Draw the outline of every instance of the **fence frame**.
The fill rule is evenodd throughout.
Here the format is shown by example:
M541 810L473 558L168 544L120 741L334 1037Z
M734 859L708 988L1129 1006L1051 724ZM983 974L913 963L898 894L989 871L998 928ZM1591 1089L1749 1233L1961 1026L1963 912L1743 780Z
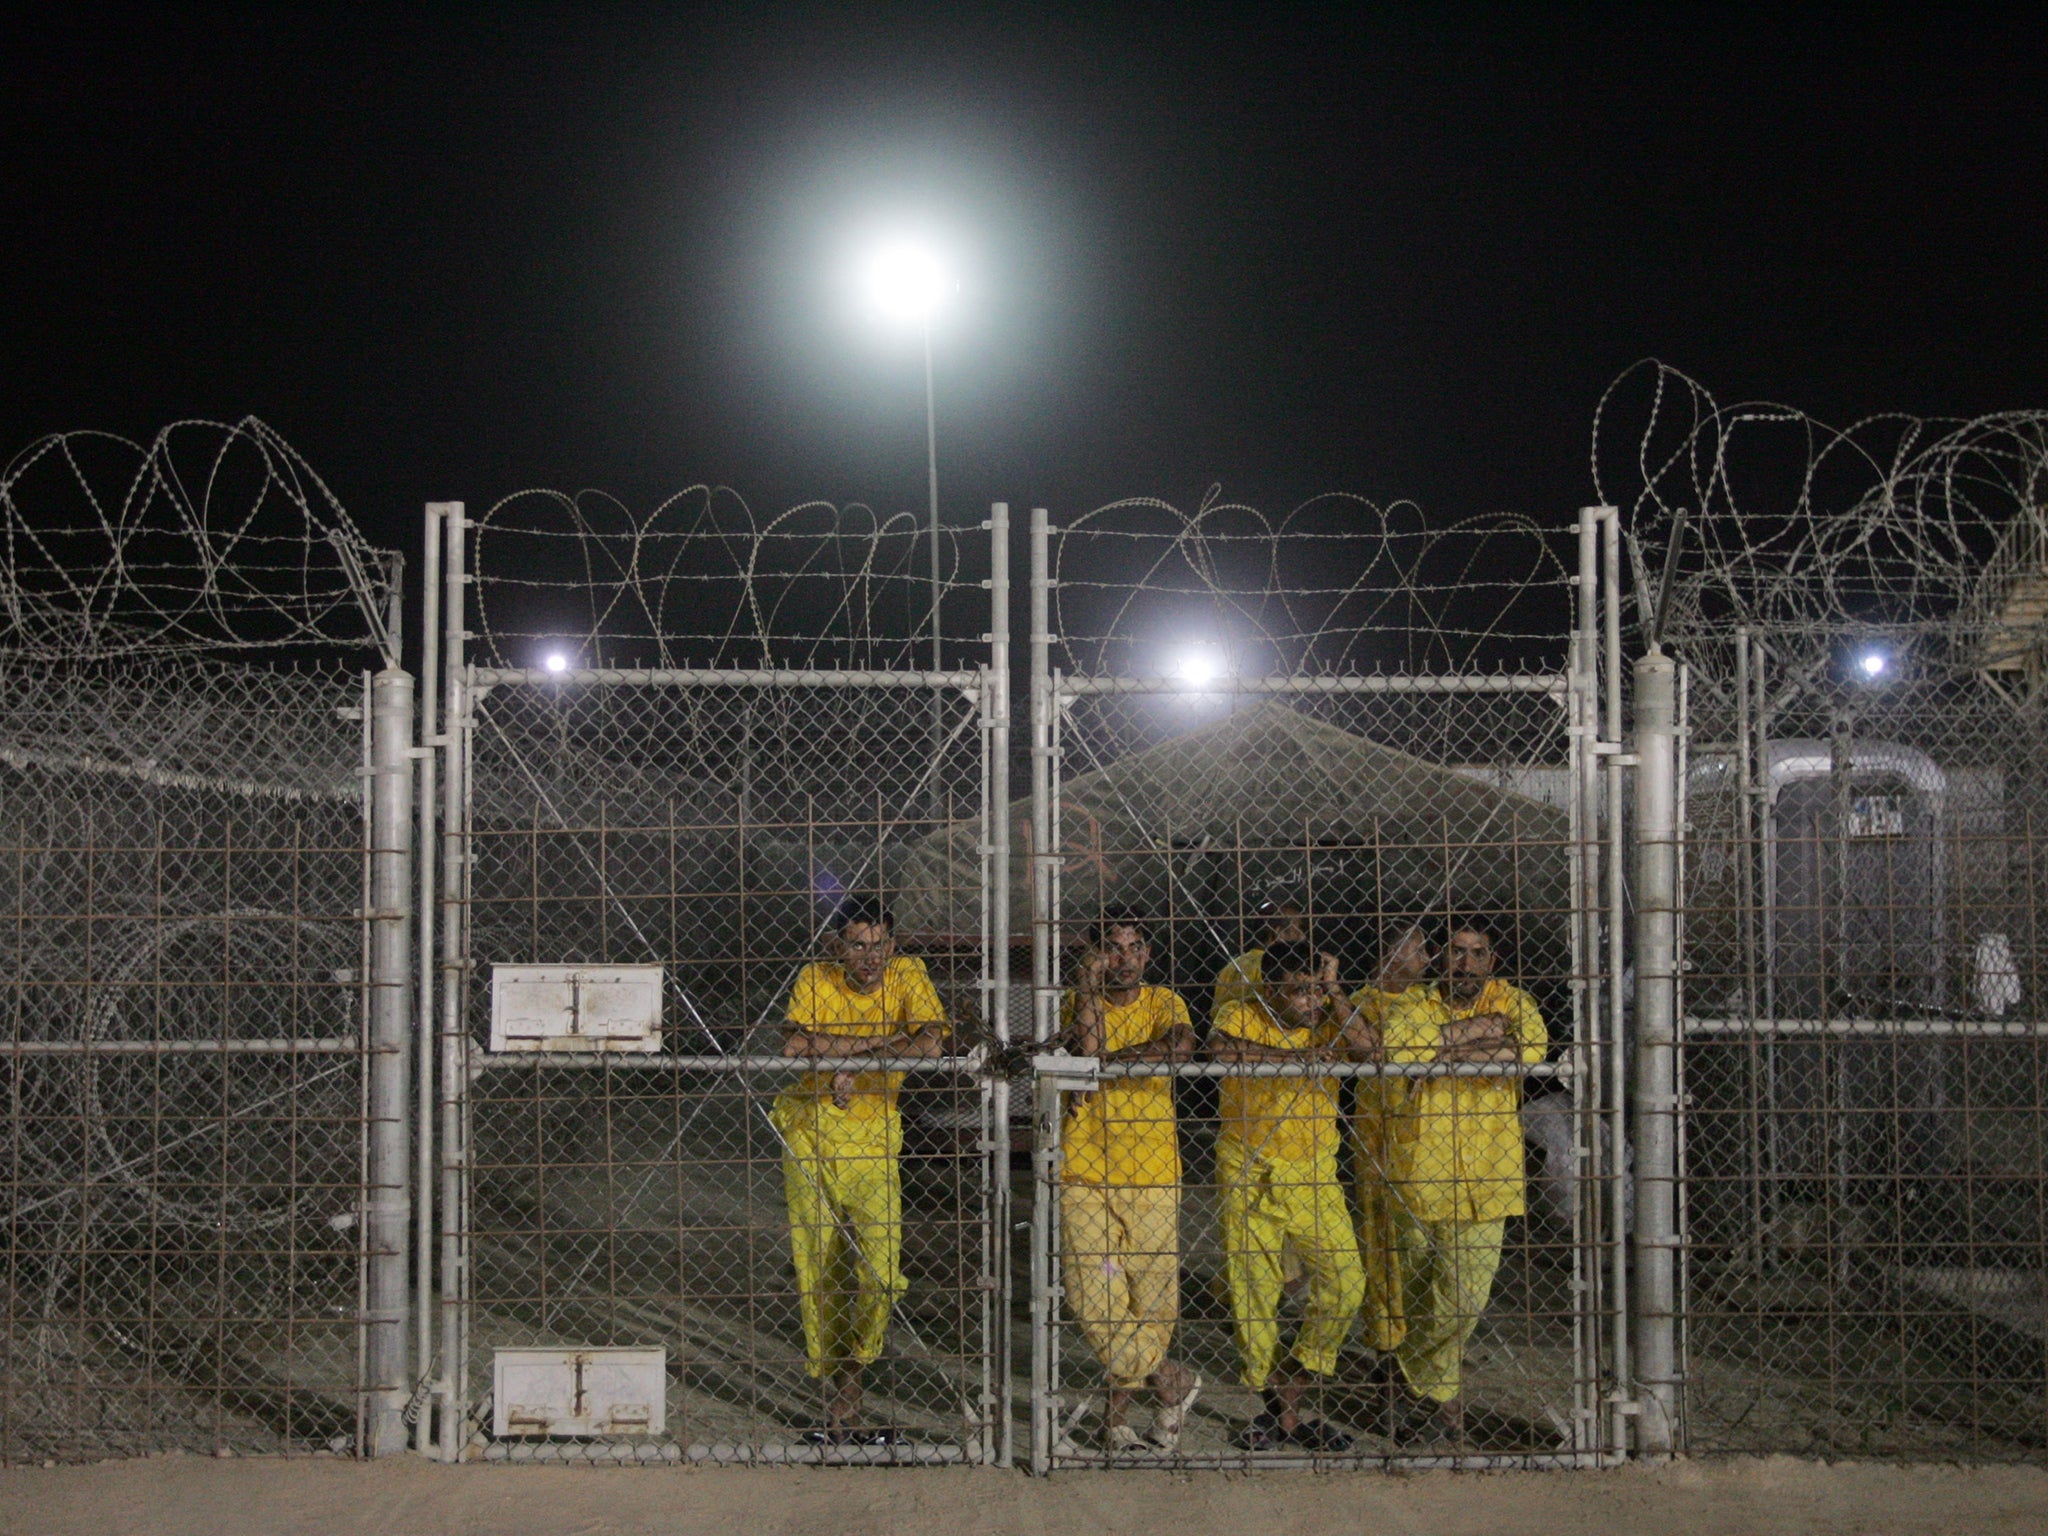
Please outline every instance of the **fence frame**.
M1009 706L1007 507L999 502L982 526L993 539L989 660L977 667L947 671L581 667L559 670L478 665L467 658L464 591L476 577L465 570L466 534L476 526L457 502L427 507L427 538L441 571L442 725L430 736L431 709L421 735L427 775L438 752L442 790L438 928L422 931L423 948L439 939L438 1005L420 1017L435 1046L420 1052L421 1168L435 1161L440 1178L431 1221L440 1253L433 1275L435 1372L415 1393L434 1407L418 1416L417 1443L440 1460L729 1461L818 1464L1011 1462L1013 1429L1009 1403L1009 1084L999 1056L1008 1039ZM563 1454L547 1445L485 1445L471 1421L477 1396L470 1379L472 1185L471 1082L495 1068L680 1070L778 1074L814 1070L807 1062L779 1056L526 1053L501 1058L477 1046L469 1017L478 964L471 946L473 765L480 707L494 690L531 688L672 691L881 691L932 696L936 728L940 700L950 692L968 701L979 746L975 846L980 886L976 979L993 1043L955 1056L875 1063L890 1070L970 1076L980 1096L982 1121L978 1142L979 1268L972 1280L981 1313L978 1443L964 1448L915 1446L877 1454L862 1448L773 1443L715 1447L655 1441L614 1448L615 1454ZM422 794L421 836L435 835ZM424 1265L418 1282L423 1296L431 1284Z
M1575 1307L1573 1447L1553 1454L1368 1455L1363 1461L1410 1467L1454 1466L1466 1468L1612 1465L1627 1456L1628 1422L1639 1410L1628 1360L1631 1309L1621 1149L1628 1144L1621 977L1624 963L1624 771L1635 759L1622 751L1618 522L1613 508L1585 508L1576 526L1580 564L1568 664L1561 674L1297 675L1190 683L1166 677L1066 675L1053 666L1050 614L1052 525L1045 508L1033 508L1030 522L1032 845L1026 852L1032 901L1034 1140L1030 1273L1032 1346L1030 1469L1042 1475L1074 1461L1058 1453L1064 1404L1059 1376L1058 1153L1063 1095L1115 1076L1306 1075L1306 1069L1228 1067L1210 1063L1135 1070L1051 1053L1061 990L1056 971L1061 923L1061 737L1067 709L1075 700L1112 695L1229 694L1257 697L1399 694L1541 694L1558 701L1568 753L1573 1039L1565 1060L1519 1076L1564 1078L1572 1086L1574 1131L1584 1194L1572 1210ZM1331 1466L1333 1458L1239 1453L1165 1458L1170 1465ZM1475 1075L1352 1065L1315 1068L1314 1075L1348 1077Z

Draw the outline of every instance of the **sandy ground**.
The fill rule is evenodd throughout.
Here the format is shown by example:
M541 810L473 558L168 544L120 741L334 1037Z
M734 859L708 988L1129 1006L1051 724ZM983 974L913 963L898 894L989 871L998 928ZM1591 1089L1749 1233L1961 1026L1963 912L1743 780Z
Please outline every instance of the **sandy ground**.
M2048 1531L2048 1471L1812 1463L1785 1458L1695 1463L1598 1473L1424 1474L1066 1474L1040 1480L991 1470L781 1470L440 1467L409 1459L372 1465L320 1459L289 1462L168 1457L94 1466L0 1471L0 1532L36 1536L201 1533L212 1536L458 1533L465 1536L626 1536L704 1532L764 1536L915 1532L919 1536L1032 1536L1047 1531L1116 1536L1126 1532L1239 1533L1510 1536L1511 1532L1673 1534Z

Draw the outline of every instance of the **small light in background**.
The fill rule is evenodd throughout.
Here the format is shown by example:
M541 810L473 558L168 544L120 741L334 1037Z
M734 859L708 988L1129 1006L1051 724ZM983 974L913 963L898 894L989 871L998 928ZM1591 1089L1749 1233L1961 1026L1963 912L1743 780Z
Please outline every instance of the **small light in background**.
M1865 680L1875 681L1886 673L1890 665L1890 658L1882 651L1874 648L1863 651L1856 659L1855 667Z
M557 651L548 653L544 661L545 669L551 673L562 673L568 670L569 664L568 658L561 652Z

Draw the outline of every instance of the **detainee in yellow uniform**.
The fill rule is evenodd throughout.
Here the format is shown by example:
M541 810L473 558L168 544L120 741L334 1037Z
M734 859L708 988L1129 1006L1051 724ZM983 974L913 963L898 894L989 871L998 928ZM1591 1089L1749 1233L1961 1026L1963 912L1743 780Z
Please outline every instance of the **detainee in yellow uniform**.
M1212 1021L1231 1003L1253 1001L1259 998L1265 947L1277 942L1301 942L1307 939L1306 914L1299 901L1292 897L1278 897L1267 904L1261 944L1231 959L1216 976L1213 988Z
M1267 945L1284 942L1304 942L1308 936L1306 908L1300 897L1282 893L1268 898L1259 906L1263 921L1260 944L1232 958L1218 973L1213 984L1211 1023L1232 1003L1257 1001L1260 996L1263 959ZM1291 1240L1283 1242L1281 1256L1284 1291L1290 1297L1297 1295L1303 1272L1299 1257Z
M893 918L877 903L853 900L836 917L832 959L807 965L798 976L787 1006L785 1054L836 1063L831 1069L799 1075L777 1098L770 1118L783 1139L785 1190L810 1375L831 1383L825 1426L812 1437L838 1443L888 1443L894 1431L859 1427L861 1370L882 1353L892 1307L906 1289L901 1263L902 1229L899 1159L903 1135L896 1102L904 1073L856 1069L863 1056L936 1057L944 1048L943 1007L920 960L894 955Z
M1355 1149L1355 1189L1359 1214L1359 1243L1366 1276L1366 1292L1361 1315L1367 1346L1382 1355L1396 1350L1406 1334L1405 1308L1400 1265L1398 1203L1390 1187L1395 1121L1405 1102L1407 1084L1404 1079L1362 1077L1357 1081L1352 1124ZM1432 955L1428 937L1421 925L1409 921L1388 932L1381 965L1372 982L1356 991L1349 1001L1373 1030L1383 1032L1391 1008L1423 987Z
M1247 1427L1242 1444L1257 1450L1292 1445L1328 1452L1348 1451L1350 1438L1299 1411L1306 1388L1332 1374L1361 1302L1365 1283L1358 1247L1337 1164L1341 1136L1337 1079L1312 1075L1233 1075L1223 1079L1216 1159L1225 1270L1241 1360L1243 1384L1265 1394L1264 1410ZM1259 997L1228 1004L1213 1021L1210 1051L1221 1062L1247 1065L1316 1063L1377 1053L1377 1039L1337 993L1334 959L1314 957L1305 944L1282 941L1267 947ZM1289 1367L1280 1363L1278 1309L1282 1287L1282 1248L1291 1242L1307 1273L1310 1291Z
M1130 1399L1149 1385L1158 1395L1149 1443L1172 1451L1201 1384L1199 1376L1167 1356L1179 1315L1179 1216L1181 1169L1171 1075L1106 1080L1092 1093L1072 1095L1062 1124L1060 1228L1063 1286L1068 1307L1108 1377L1104 1443L1111 1452L1143 1449L1147 1443L1126 1422ZM1111 1062L1171 1063L1191 1059L1196 1043L1187 1007L1177 992L1142 982L1151 957L1146 929L1136 921L1107 916L1098 926L1062 1008L1064 1038L1077 1054Z
M1402 1110L1395 1117L1390 1187L1399 1205L1407 1332L1395 1354L1410 1391L1437 1410L1438 1428L1454 1436L1462 1434L1462 1364L1465 1347L1486 1307L1500 1259L1505 1220L1526 1210L1520 1075L1428 1078L1410 1081ZM1486 1062L1530 1066L1543 1061L1549 1040L1540 1012L1529 994L1493 976L1497 958L1491 929L1476 920L1450 927L1439 983L1405 995L1389 1007L1383 1034L1387 1061L1420 1063Z

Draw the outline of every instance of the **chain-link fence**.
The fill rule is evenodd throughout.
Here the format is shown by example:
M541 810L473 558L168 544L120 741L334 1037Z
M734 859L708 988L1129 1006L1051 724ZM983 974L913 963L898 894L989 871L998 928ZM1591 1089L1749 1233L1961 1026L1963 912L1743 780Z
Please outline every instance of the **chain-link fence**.
M389 1450L407 1381L393 1296L403 1288L405 1170L390 1133L402 1132L406 1034L404 873L410 850L402 813L409 732L404 676L335 666L334 655L383 645L394 567L364 544L302 463L258 422L180 424L145 446L87 433L43 440L15 458L0 479L8 549L0 654L0 861L4 861L6 1145L0 1166L6 1244L0 1354L0 1458L80 1460L172 1450L217 1453Z
M1612 416L1640 433L1622 462L1645 638L1670 645L1684 665L1684 750L1677 769L1680 954L1676 1100L1638 1099L1637 1139L1675 1126L1680 1144L1681 1443L1695 1450L2012 1460L2048 1449L2047 1041L2040 1022L2038 828L2043 812L2041 510L2048 416L2016 412L1963 423L1880 417L1838 432L1782 406L1722 407L1689 379L1652 367L1647 412Z
M4 768L8 1089L6 1329L0 1431L9 1458L89 1458L169 1448L208 1452L346 1448L359 1438L364 1102L364 689L360 679L161 666L4 677L9 742Z
M1634 598L1622 601L1623 513L1588 508L1569 541L1511 517L1432 528L1412 508L1325 497L1275 521L1243 506L1125 502L1032 534L1029 794L1011 794L1007 512L931 547L919 521L814 505L759 523L728 493L697 489L640 518L601 498L522 494L480 518L429 508L421 731L398 655L397 562L365 546L310 471L259 424L41 443L0 474L9 556L0 578L0 856L6 863L6 1318L0 1330L0 1459L338 1449L507 1460L999 1463L1026 1452L1033 1466L1586 1465L1667 1448L2037 1459L2048 1442L2048 1062L2038 1006L2048 416L1823 431L1794 412L1721 408L1660 371L1625 498ZM1792 488L1766 513L1735 502L1746 432L1793 425Z
M1899 635L1741 638L1745 709L1695 705L1688 797L1686 1022L1689 1424L1694 1447L2005 1459L2040 1451L2048 1306L2041 1121L2048 1042L2037 1015L2036 857L2042 758L2038 719L1978 677L1957 674ZM1784 698L1787 670L1806 667L1826 653L1826 679Z

